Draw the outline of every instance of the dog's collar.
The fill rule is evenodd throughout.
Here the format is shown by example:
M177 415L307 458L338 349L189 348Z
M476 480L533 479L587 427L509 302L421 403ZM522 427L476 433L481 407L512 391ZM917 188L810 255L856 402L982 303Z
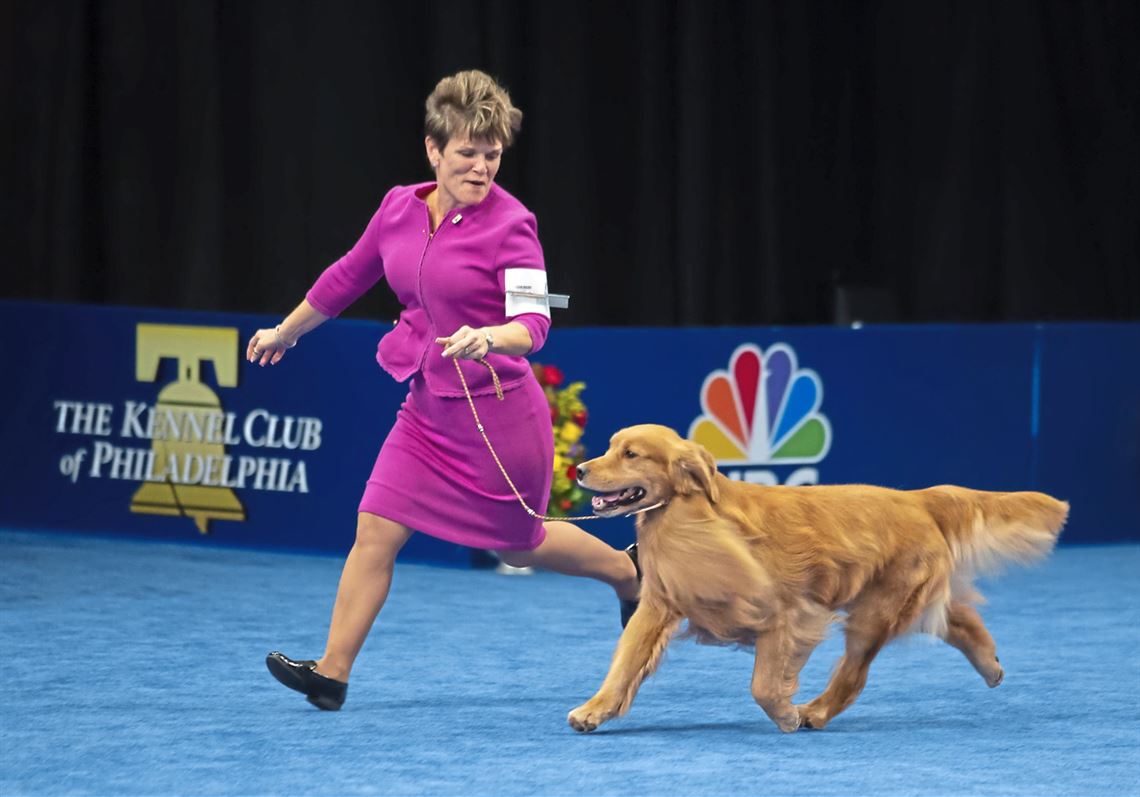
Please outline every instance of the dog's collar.
M629 517L656 509L660 508L666 505L666 501L661 501L651 506L647 507L625 514L624 517Z

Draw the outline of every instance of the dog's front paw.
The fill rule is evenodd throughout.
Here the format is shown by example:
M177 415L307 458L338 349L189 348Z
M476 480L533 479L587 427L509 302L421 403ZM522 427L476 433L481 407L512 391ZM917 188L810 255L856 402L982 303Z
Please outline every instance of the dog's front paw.
M574 730L584 733L591 732L613 716L614 712L605 708L601 702L596 699L592 699L586 703L572 710L568 716L568 723Z
M804 720L797 708L794 706L792 711L771 718L782 733L792 733L796 731L805 724Z

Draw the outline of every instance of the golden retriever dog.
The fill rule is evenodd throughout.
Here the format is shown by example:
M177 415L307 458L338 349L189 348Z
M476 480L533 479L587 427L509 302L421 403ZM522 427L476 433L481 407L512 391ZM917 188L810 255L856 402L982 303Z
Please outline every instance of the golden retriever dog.
M628 711L640 685L653 671L683 619L698 641L755 646L751 695L782 732L821 728L853 703L865 686L870 664L884 644L914 630L934 634L962 652L990 687L1000 685L1004 675L992 638L973 605L981 600L972 583L976 573L991 572L1004 561L1030 563L1049 554L1067 517L1068 504L1038 492L985 492L951 485L904 491L861 485L770 487L732 481L718 473L710 452L661 425L639 425L616 432L605 454L578 467L580 485L595 492L594 514L612 515L638 512L636 525L642 581L640 605L620 637L608 674L595 695L568 715L569 725L585 733ZM793 705L800 671L839 613L844 613L845 650L823 692L805 704Z

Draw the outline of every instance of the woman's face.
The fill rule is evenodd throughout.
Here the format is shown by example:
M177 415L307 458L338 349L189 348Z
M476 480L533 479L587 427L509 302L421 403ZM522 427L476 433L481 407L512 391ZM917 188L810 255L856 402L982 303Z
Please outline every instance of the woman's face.
M472 140L465 135L454 136L441 151L430 136L425 140L429 161L434 167L438 187L444 204L452 206L467 206L479 203L487 196L500 165L503 148L499 143L482 140Z

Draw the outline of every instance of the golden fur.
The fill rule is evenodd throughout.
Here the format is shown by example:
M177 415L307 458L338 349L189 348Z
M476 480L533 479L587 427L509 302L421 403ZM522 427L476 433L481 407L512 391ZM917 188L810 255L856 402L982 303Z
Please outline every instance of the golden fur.
M604 495L594 499L598 514L619 514L665 503L638 516L636 522L643 579L639 607L620 638L609 672L597 694L567 717L574 729L587 732L628 710L641 682L652 673L682 619L701 641L755 646L752 696L783 732L822 727L853 703L865 685L869 664L885 644L908 631L933 633L961 651L991 688L1000 684L1004 674L991 637L972 604L982 600L971 584L977 572L994 571L1002 562L1030 563L1049 554L1068 514L1068 504L1038 492L986 492L948 485L907 492L865 485L769 487L733 481L718 473L710 452L663 426L641 425L615 433L606 454L579 467L581 485ZM840 611L845 613L846 649L823 693L804 705L792 705L800 671Z

